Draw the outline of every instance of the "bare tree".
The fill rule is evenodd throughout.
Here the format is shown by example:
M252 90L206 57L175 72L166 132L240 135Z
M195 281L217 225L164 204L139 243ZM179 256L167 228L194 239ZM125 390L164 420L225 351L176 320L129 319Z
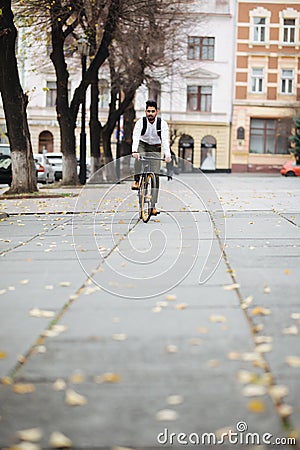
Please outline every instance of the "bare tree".
M106 123L101 125L99 121L96 129L91 128L91 134L97 133L94 142L100 139L99 130L101 131L101 137L104 149L106 162L112 161L111 136L121 115L127 113L126 118L132 117L131 123L126 119L126 149L129 154L131 146L128 130L133 128L133 121L134 115L133 102L137 89L145 82L155 79L158 69L163 67L164 74L175 60L170 46L171 38L176 30L175 19L182 8L180 2L168 0L128 0L123 10L110 47L109 62L111 89L111 97L108 115ZM97 95L97 91L93 92Z
M46 0L29 0L26 4L22 1L17 2L19 9L19 14L28 18L28 14L35 15L36 23L44 24L45 29L50 28L51 34L52 51L50 57L55 68L57 89L56 111L60 128L61 140L61 148L63 155L63 184L78 184L75 134L76 122L80 106L82 104L87 87L92 83L100 68L109 55L109 48L121 9L123 0L110 0L109 2L76 0L71 1L59 0L54 0L50 2ZM98 25L101 29L100 39L90 65L75 92L72 99L69 98L68 89L69 73L65 51L65 42L71 35L75 40L83 34L88 38L90 30L87 24L87 16L85 8L89 3L98 7L101 11L101 18L98 14Z
M17 32L14 22L14 17L12 12L10 0L0 0L0 88L11 150L12 166L12 172L13 178L9 193L25 193L37 191L36 171L32 153L32 149L26 111L28 102L28 98L23 91L20 82L15 51L16 46Z

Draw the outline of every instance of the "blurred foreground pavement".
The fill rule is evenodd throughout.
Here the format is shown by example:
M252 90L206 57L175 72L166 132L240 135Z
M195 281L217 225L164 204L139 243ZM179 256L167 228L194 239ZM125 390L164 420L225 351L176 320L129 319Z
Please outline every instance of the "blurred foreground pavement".
M182 174L169 183L163 178L160 198L161 214L145 224L138 221L136 193L130 191L130 184L88 186L84 189L66 190L79 195L73 197L1 200L1 210L10 216L1 222L0 357L0 448L27 448L23 442L33 442L31 449L71 446L75 449L211 448L213 444L225 448L287 448L287 439L300 433L300 300L300 179L276 176L220 174L204 176ZM63 433L71 442L55 441L54 432ZM223 442L221 435L231 430L237 434ZM34 429L27 435L17 435L20 430Z

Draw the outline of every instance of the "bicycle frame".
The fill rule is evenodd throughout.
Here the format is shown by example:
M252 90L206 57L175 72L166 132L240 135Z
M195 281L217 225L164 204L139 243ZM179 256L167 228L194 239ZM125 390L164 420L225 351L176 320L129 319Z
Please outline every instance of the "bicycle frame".
M149 169L151 160L163 160L162 158L143 156L139 157L142 164L142 172L140 176L138 195L139 199L140 217L144 223L148 222L151 216L153 209L155 205L154 198L154 194L156 187L156 182L155 173Z

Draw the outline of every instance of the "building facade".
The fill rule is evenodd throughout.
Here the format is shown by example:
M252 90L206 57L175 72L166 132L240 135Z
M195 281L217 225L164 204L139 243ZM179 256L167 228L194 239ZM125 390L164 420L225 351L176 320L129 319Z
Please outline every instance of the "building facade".
M299 0L277 0L267 1L260 0L253 2L246 0L238 0L236 52L235 88L234 98L231 148L232 158L232 170L242 172L269 172L278 170L286 160L290 158L290 144L289 140L293 127L293 119L300 111L300 6Z
M176 136L172 149L179 157L192 163L193 167L205 170L211 170L230 171L230 139L232 115L233 81L235 38L235 0L204 0L202 1L185 1L186 8L176 35L174 39L174 61L170 70L159 78L156 86L143 87L139 90L136 101L137 117L143 115L145 101L149 97L158 99L162 117L167 120L172 131ZM182 170L190 170L192 165L183 162Z
M42 153L44 149L48 152L61 152L60 137L60 128L57 120L56 105L56 77L54 67L50 59L51 46L47 44L47 35L44 41L40 39L36 40L29 29L20 27L18 30L18 37L16 51L18 66L19 76L23 91L27 94L29 102L27 109L27 115L32 145L33 153ZM67 53L67 63L70 76L68 90L71 99L74 91L81 81L81 58L78 52L70 52ZM6 125L1 98L0 96L0 142L6 143L8 140L6 133ZM78 125L76 132L77 151L79 154L79 148L80 122L81 118L79 113L78 120Z

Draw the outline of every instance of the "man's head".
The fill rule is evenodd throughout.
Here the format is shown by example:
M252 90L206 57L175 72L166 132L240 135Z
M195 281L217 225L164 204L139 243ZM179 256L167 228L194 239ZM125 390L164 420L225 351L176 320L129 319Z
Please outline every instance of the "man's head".
M145 109L146 116L150 123L154 123L156 117L158 113L157 104L158 103L154 100L148 100L146 103L146 111Z

